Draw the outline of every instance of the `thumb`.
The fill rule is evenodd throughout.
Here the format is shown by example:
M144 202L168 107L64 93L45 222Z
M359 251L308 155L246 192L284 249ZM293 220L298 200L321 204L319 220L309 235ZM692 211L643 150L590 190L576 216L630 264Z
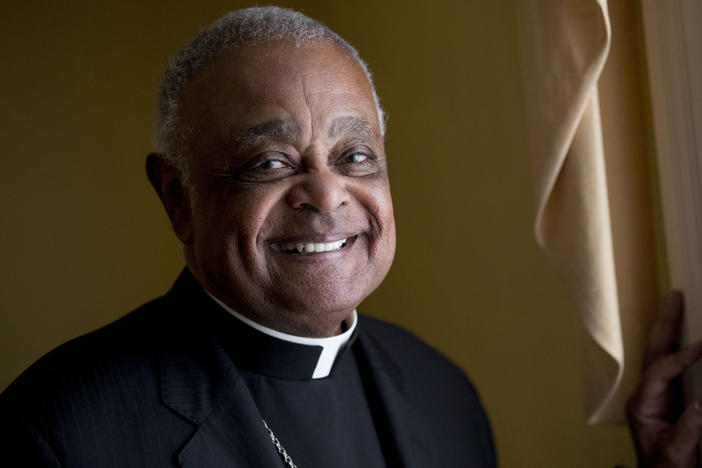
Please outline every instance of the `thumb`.
M672 429L668 443L664 450L664 457L672 462L672 466L678 467L692 467L696 466L697 454L698 448L702 434L702 401L698 400L688 406Z

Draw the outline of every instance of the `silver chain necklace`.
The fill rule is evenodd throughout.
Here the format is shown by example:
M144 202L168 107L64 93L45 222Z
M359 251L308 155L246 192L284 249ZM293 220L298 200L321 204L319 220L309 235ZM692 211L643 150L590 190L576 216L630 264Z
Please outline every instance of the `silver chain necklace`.
M265 427L268 431L272 442L276 448L281 457L285 463L289 468L297 468L297 466L292 459L288 454L283 446L272 430L268 425L264 418L262 420Z

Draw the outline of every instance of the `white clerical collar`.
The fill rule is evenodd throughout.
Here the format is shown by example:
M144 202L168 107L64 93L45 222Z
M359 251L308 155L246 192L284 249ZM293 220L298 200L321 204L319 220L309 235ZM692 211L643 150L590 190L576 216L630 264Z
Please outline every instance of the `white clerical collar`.
M341 334L329 337L319 338L297 336L288 334L269 328L250 319L233 310L223 302L205 290L212 299L223 308L235 317L246 324L260 332L278 339L302 345L322 347L322 351L317 362L317 364L312 375L312 379L318 379L327 377L330 373L337 356L351 337L357 325L358 320L356 310L353 311L353 317L351 326Z

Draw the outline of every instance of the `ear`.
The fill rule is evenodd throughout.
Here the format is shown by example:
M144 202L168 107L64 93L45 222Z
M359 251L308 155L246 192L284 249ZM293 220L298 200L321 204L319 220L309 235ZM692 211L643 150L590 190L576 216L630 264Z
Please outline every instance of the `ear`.
M156 153L150 153L146 159L146 170L148 179L158 195L167 213L174 231L183 244L188 245L193 244L192 216L188 190L182 183L179 170L165 159L163 155Z

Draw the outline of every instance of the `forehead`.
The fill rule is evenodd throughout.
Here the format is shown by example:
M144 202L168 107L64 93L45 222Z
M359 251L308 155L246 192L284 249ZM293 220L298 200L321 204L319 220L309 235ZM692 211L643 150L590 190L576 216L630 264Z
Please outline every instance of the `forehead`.
M206 66L185 89L182 102L182 115L190 127L198 127L207 133L231 133L273 119L283 119L297 121L303 132L315 126L329 127L338 117L349 116L364 117L379 133L379 124L371 87L363 70L352 56L335 44L322 42L299 45L289 42L269 42L226 52Z

